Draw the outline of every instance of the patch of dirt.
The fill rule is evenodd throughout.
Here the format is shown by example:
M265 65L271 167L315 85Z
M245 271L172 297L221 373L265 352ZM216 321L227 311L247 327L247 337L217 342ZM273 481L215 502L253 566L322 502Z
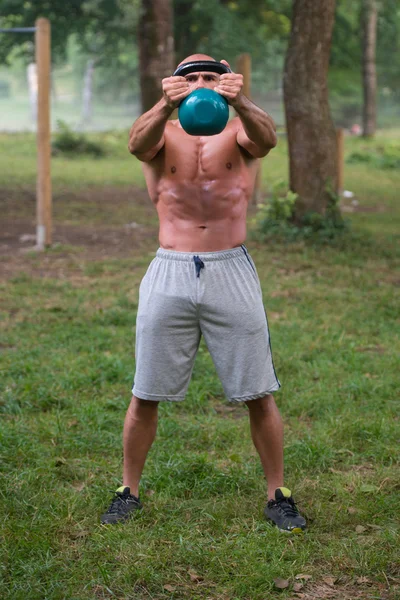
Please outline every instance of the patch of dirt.
M216 413L224 417L228 417L238 419L245 417L247 413L243 405L238 403L239 404L232 405L222 404L214 405L214 409ZM218 401L221 402L221 400Z
M72 276L82 272L82 264L92 261L99 261L111 258L128 258L141 251L146 252L151 248L158 249L158 227L130 220L123 224L109 224L112 219L112 215L118 213L119 219L125 215L129 217L135 216L135 206L142 221L154 219L154 209L144 189L95 188L90 190L85 188L82 192L70 192L60 193L54 197L53 246L49 251L41 252L36 250L35 198L31 190L11 191L0 189L0 203L2 214L0 233L0 278L10 278L21 272L28 272L35 275L62 278ZM82 224L77 225L57 220L57 201L65 204L59 210L60 214L67 209L70 200L82 207ZM99 224L89 223L93 219L103 221ZM18 203L17 212L13 210L13 202Z
M290 600L350 600L359 599L366 600L370 599L389 600L394 600L398 591L397 586L388 586L375 582L371 582L366 578L360 578L347 584L335 583L328 584L323 582L311 584L307 584L301 591L296 592L290 598Z

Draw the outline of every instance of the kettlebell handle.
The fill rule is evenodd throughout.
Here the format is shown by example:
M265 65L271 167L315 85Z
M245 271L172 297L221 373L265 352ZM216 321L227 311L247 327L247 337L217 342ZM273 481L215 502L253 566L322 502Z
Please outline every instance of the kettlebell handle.
M193 61L191 62L184 63L177 68L173 74L173 76L184 76L190 73L195 72L199 72L203 71L214 72L220 74L231 73L232 71L227 66L222 63L214 61Z

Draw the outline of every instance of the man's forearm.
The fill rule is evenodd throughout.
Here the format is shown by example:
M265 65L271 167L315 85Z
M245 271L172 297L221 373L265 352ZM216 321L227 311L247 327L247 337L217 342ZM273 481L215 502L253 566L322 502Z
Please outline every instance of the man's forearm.
M245 96L241 95L237 102L233 106L242 122L244 130L249 139L258 146L272 148L276 146L277 140L275 123L271 117L264 111L253 103Z
M129 138L129 151L133 154L143 154L153 149L161 140L163 136L166 123L174 110L167 105L163 97L154 107L145 113L135 121L130 131Z

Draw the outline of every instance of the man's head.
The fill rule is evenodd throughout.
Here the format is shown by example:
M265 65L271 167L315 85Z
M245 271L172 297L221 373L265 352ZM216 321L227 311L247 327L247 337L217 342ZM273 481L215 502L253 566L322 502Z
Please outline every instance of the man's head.
M192 90L199 88L206 87L204 88L214 89L218 84L220 76L219 74L211 72L201 71L203 72L196 72L190 73L184 77L190 83ZM204 54L194 54L185 58L178 66L188 62L199 61L211 61L216 62L214 58Z

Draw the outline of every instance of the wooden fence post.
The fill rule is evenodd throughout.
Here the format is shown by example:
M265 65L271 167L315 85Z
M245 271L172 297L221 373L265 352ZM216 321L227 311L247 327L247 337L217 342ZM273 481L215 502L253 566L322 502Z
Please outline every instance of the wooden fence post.
M37 248L42 250L46 246L50 246L52 242L52 209L50 164L51 158L50 135L50 47L51 31L49 19L40 18L35 21L36 28L35 35L35 48L38 83L37 106L37 166L38 170L37 177Z
M340 197L342 195L344 188L344 132L343 128L338 128L336 131L337 153L337 188L336 192Z
M244 95L251 99L251 57L249 53L245 53L237 56L236 67L236 72L243 74L243 86L242 90Z
M251 99L251 57L249 53L245 53L237 56L236 67L236 72L243 74L243 86L242 90L244 95L250 99ZM259 167L257 171L253 193L252 200L252 205L257 205L260 200L261 168L261 161Z

